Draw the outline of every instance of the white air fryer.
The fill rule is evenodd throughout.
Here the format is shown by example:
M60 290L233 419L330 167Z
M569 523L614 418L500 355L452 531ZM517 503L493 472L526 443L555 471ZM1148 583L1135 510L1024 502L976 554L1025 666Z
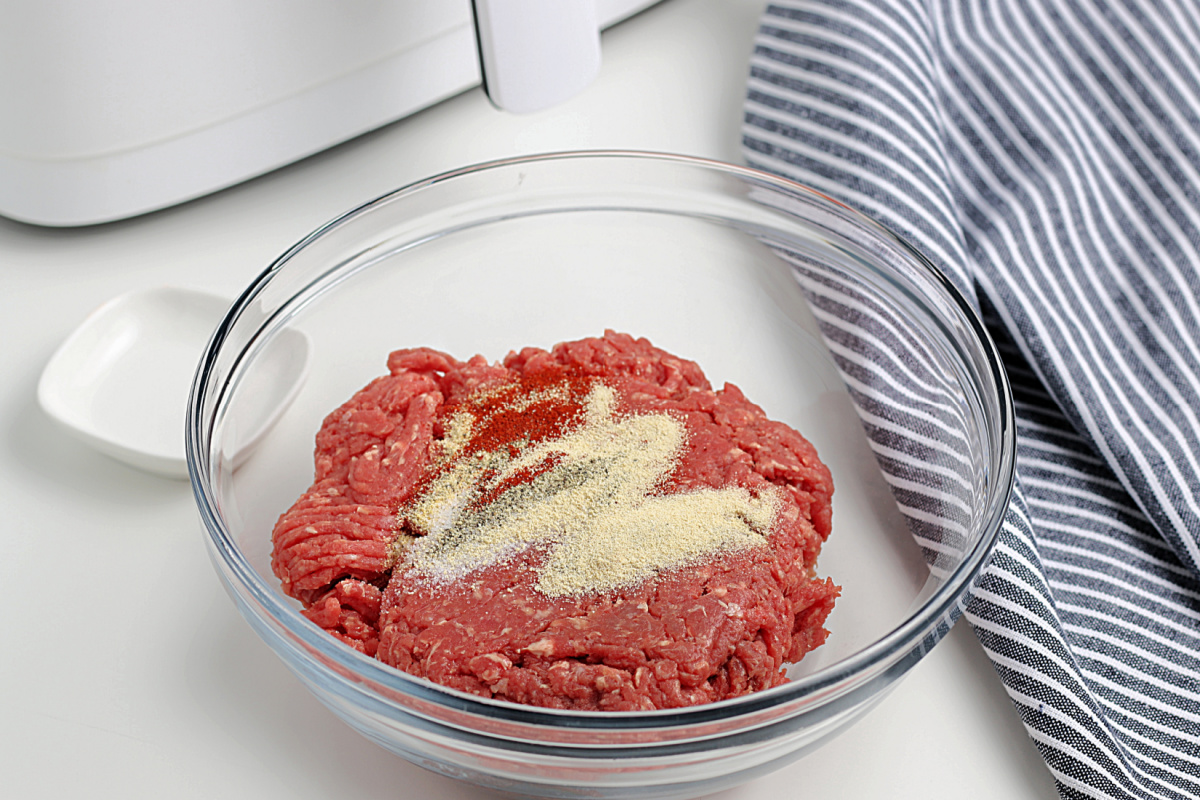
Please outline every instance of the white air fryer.
M75 226L125 218L195 198L271 170L398 119L482 82L496 106L513 113L538 111L586 87L599 68L599 31L658 0L6 0L0 0L0 215L41 225Z

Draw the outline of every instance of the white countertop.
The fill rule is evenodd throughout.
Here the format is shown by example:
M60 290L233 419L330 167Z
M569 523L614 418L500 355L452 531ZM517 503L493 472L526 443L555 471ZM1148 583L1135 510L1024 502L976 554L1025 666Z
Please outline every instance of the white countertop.
M288 245L333 216L387 190L449 168L509 155L573 149L620 148L676 152L738 162L743 82L761 3L756 0L670 0L606 32L601 78L581 96L556 109L521 118L496 112L478 89L288 168L207 198L131 221L81 229L42 229L0 219L0 342L0 375L0 505L6 512L0 560L4 629L0 650L0 773L5 797L238 798L410 797L463 800L492 796L414 767L363 740L319 705L254 635L224 594L205 554L189 485L136 471L99 454L55 427L36 404L36 380L52 352L88 312L119 293L159 285L191 286L232 297ZM962 622L875 710L839 738L783 770L716 796L724 800L776 797L1054 798L1053 783L969 627Z

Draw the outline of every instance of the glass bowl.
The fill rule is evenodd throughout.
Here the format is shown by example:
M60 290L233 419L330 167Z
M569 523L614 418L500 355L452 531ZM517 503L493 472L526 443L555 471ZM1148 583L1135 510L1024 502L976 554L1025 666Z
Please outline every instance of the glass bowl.
M290 248L247 288L215 332L200 363L188 408L186 438L190 477L215 568L243 617L318 699L366 738L422 767L506 794L558 798L693 798L755 777L805 754L863 715L950 630L997 535L1013 483L1014 436L1010 392L997 353L975 313L948 281L908 246L873 221L801 185L756 171L688 157L596 151L510 159L446 173L390 193L334 220ZM843 587L825 644L788 669L789 683L748 696L687 709L647 712L570 712L528 707L466 695L396 671L345 646L307 621L282 593L269 565L273 522L311 484L314 435L325 415L386 368L387 353L401 347L429 346L464 359L478 352L495 361L513 349L599 335L607 328L630 333L701 365L714 385L733 382L772 417L789 423L811 440L835 477L834 526L818 567ZM294 329L310 340L309 379L252 456L234 469L240 431L269 412L272 343Z

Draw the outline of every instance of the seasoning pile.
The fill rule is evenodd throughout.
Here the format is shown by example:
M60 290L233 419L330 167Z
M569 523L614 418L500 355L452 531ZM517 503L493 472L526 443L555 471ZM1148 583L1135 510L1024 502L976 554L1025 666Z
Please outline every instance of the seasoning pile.
M816 556L830 531L832 479L809 442L788 426L770 420L732 384L714 392L697 365L621 333L606 332L604 337L522 350L493 365L478 356L464 362L427 348L396 351L388 359L389 375L378 378L327 417L317 437L314 484L274 527L273 566L287 593L303 602L307 617L349 645L407 672L469 693L554 708L632 710L687 706L737 696L785 682L782 668L825 641L824 624L839 591L832 581L815 577Z

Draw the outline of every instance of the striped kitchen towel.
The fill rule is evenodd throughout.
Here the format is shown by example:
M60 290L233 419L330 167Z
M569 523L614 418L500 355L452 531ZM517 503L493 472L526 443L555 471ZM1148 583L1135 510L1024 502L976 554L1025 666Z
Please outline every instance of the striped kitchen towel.
M865 212L913 243L974 300L1003 353L1014 389L1018 429L1018 486L994 556L965 611L1064 797L1198 798L1200 782L1200 5L1174 0L793 0L768 7L756 42L745 105L744 152L749 165L794 178Z

